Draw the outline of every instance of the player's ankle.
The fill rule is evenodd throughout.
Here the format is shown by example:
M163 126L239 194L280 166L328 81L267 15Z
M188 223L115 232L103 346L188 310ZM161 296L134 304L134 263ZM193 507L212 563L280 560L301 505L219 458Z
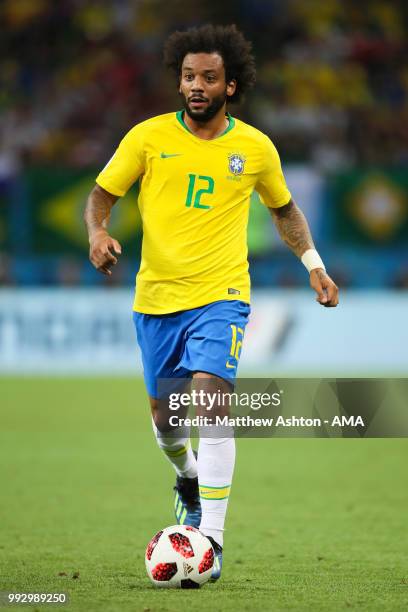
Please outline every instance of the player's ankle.
M223 530L211 529L201 528L200 526L200 531L206 536L210 538L216 542L222 549L223 546Z

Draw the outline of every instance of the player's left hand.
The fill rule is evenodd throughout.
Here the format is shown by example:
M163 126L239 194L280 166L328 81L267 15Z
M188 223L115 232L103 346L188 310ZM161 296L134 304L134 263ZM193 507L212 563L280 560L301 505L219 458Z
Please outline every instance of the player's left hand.
M334 282L322 268L317 268L310 271L310 284L317 294L316 301L326 307L335 307L339 304L338 293L338 288Z

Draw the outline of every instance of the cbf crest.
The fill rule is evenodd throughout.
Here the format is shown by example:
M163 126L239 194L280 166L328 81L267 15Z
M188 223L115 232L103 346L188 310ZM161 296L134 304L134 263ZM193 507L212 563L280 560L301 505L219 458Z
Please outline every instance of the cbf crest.
M233 153L228 156L229 164L228 163L229 171L235 176L243 174L246 160L245 157L238 153Z

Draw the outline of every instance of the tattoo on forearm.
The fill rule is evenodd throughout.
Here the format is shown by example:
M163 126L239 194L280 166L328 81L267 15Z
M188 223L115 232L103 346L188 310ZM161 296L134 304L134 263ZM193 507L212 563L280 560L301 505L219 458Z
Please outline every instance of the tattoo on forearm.
M97 230L103 229L107 230L111 209L117 198L105 192L101 189L95 188L91 193L88 199L84 214L84 218L89 234L91 234Z
M308 224L304 215L292 199L288 204L280 208L273 209L269 209L279 233L282 239L295 254L300 258L306 250L315 248Z

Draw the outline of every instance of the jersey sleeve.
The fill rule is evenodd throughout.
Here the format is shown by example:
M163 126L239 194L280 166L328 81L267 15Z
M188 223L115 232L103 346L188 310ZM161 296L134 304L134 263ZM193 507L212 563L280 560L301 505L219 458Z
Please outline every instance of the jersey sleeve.
M277 208L286 205L291 200L291 195L287 187L282 170L279 156L277 151L270 139L265 137L264 167L259 175L255 190L259 193L261 202L270 208Z
M97 184L113 195L121 197L125 194L144 171L144 163L143 138L140 130L137 125L127 133L120 143L117 149L112 157L103 169L98 175L96 179Z

